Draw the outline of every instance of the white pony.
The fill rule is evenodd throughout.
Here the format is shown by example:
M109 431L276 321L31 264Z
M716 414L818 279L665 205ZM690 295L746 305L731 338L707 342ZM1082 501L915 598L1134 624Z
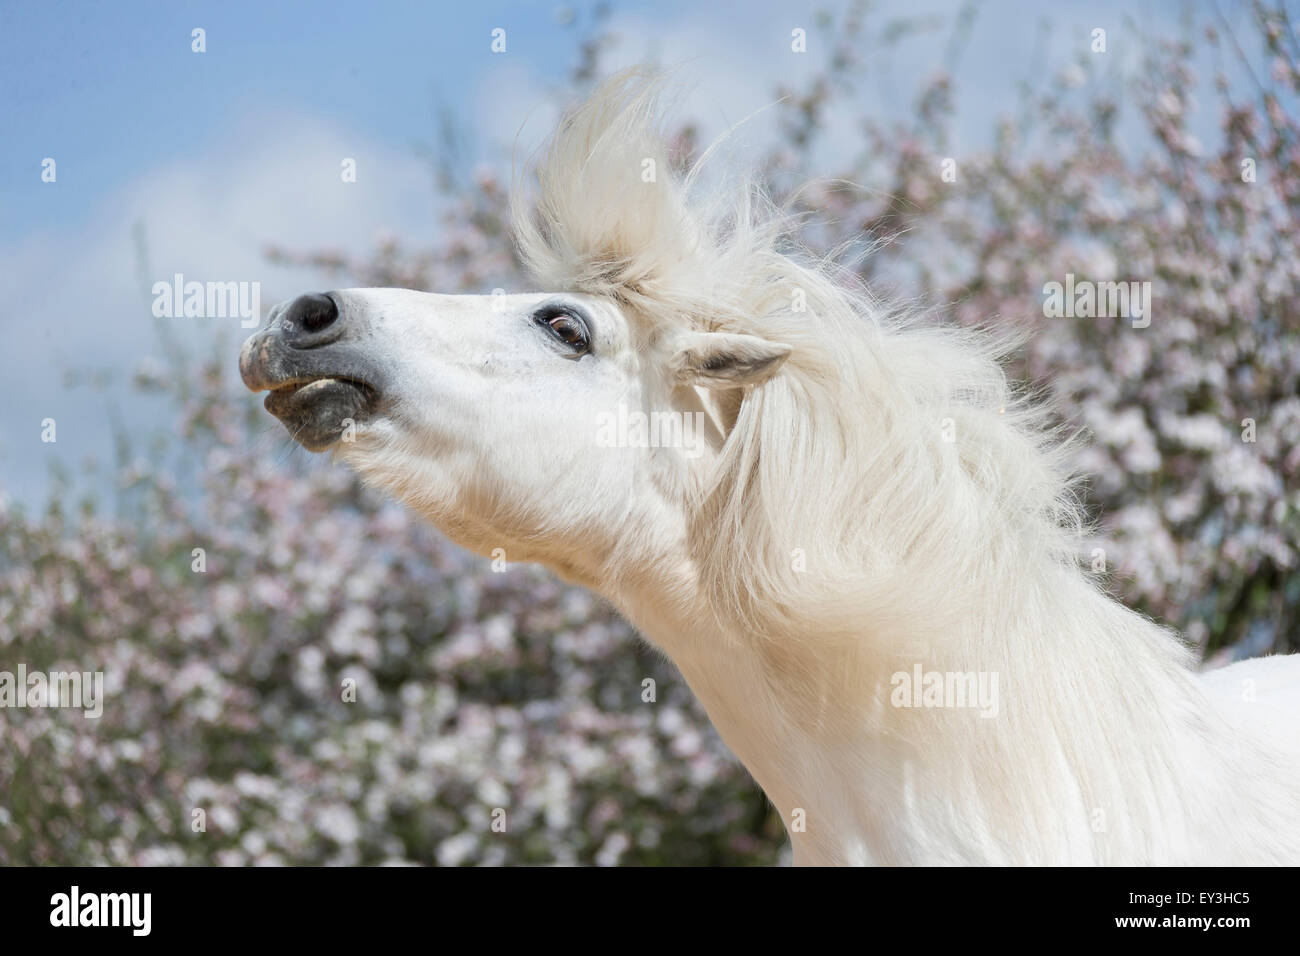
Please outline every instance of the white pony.
M798 864L1300 864L1300 656L1249 661L1200 677L1179 638L1111 599L1079 566L1079 508L1069 495L1062 453L1034 409L1013 396L988 338L890 318L832 267L789 251L790 223L750 186L720 202L703 200L693 175L674 176L660 133L656 79L633 70L615 77L563 120L540 164L533 200L514 190L517 246L545 293L479 297L364 288L301 297L278 307L241 351L242 376L305 447L334 453L473 551L543 564L610 599L678 666L719 730L783 816ZM694 441L648 441L637 427L610 442L610 423L644 420L702 422Z

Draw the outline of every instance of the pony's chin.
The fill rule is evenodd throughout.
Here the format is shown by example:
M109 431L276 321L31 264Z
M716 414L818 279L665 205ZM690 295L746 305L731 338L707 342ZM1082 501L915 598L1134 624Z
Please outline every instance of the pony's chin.
M308 382L284 386L270 392L264 402L264 407L284 424L293 439L309 451L318 452L327 450L342 438L350 427L355 427L373 408L375 392L369 385L343 379L323 378Z

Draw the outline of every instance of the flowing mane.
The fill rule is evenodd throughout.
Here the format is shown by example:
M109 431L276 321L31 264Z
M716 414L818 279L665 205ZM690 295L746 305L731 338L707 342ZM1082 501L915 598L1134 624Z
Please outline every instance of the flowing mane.
M720 571L710 590L728 613L740 614L760 632L786 632L791 622L820 622L828 602L879 609L881 600L911 602L917 589L977 587L1026 557L1075 567L1083 518L1065 463L1065 450L1040 407L1013 391L999 363L1015 336L924 325L915 317L883 308L834 258L814 258L796 244L797 219L752 182L709 194L701 186L700 165L680 173L668 155L660 110L661 77L634 70L616 76L563 120L539 167L536 196L516 187L514 225L520 257L543 286L610 297L636 310L648 347L667 330L681 327L742 332L794 346L782 375L754 389L741 406L720 466L704 492L696 552L702 566ZM791 571L791 548L801 548L811 574ZM656 172L652 183L640 179L648 161ZM760 626L768 612L785 618Z
M936 806L954 830L945 849L907 845L907 827L897 829L900 855L939 851L954 863L987 855L1006 861L1031 858L1043 832L1057 832L1086 859L1159 858L1161 847L1187 841L1170 809L1211 799L1168 770L1205 755L1169 730L1171 717L1200 725L1203 706L1191 677L1191 654L1180 638L1112 601L1078 560L1085 520L1068 466L1069 449L1036 401L1012 388L1000 364L1016 337L991 331L937 327L881 305L834 260L810 256L794 239L799 222L755 183L706 190L699 166L680 172L669 157L660 106L661 78L634 70L615 77L564 118L538 167L536 191L515 188L515 230L520 256L543 286L610 297L637 315L645 349L676 328L743 332L794 347L782 374L754 387L732 409L734 424L712 476L700 486L688 543L708 605L727 630L759 646L769 695L778 696L805 732L847 736L863 722L898 750L926 749L925 766L947 785L908 793L919 803L963 793L978 824ZM985 723L949 713L888 708L889 676L916 661L936 670L993 672L1003 676L1003 719ZM1065 773L1019 789L1007 787L1007 768L1051 768ZM857 768L865 776L888 771L870 764Z

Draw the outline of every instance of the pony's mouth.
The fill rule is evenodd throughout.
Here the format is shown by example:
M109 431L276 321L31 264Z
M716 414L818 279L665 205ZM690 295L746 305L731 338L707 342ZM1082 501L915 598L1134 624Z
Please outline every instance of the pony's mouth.
M246 386L254 391L269 391L263 406L284 424L293 439L310 451L323 451L340 441L354 440L363 423L374 416L380 405L383 377L360 350L341 344L332 344L306 349L293 347L285 342L280 329L272 327L255 334L245 343L240 356L241 375Z
M264 407L285 425L293 439L311 451L323 451L340 439L353 435L358 424L365 419L375 406L376 390L366 383L354 379L326 377L287 383L272 389L264 401Z

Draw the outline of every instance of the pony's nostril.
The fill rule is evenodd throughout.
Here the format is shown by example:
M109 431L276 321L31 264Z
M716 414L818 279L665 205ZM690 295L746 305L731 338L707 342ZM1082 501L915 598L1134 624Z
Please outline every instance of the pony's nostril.
M283 321L290 326L306 333L315 333L326 329L339 318L339 310L337 304L330 296L323 294L305 294L294 300L284 314Z

